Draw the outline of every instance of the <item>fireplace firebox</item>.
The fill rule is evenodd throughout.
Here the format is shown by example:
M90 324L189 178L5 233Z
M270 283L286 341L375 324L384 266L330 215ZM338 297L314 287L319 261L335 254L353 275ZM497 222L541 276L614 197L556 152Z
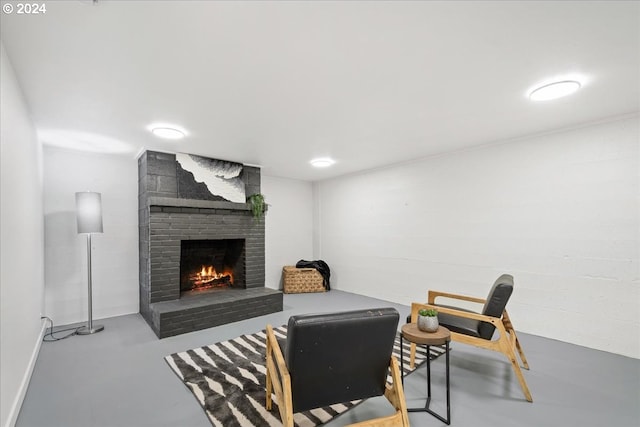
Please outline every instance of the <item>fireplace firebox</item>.
M223 239L219 240L181 240L180 267L180 287L181 293L214 288L227 288L232 287L245 288L244 278L245 274L245 239Z

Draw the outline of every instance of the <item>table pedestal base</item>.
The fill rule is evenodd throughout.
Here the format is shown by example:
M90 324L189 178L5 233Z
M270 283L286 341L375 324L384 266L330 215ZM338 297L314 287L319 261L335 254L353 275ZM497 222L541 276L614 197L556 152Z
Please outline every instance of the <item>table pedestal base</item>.
M445 345L446 369L446 392L447 412L446 419L429 408L430 406L432 394L431 393L431 380L430 357L430 345L426 345L427 355L427 398L425 406L421 408L408 408L407 412L426 412L447 424L450 425L450 377L449 373L450 369L449 360L449 341L447 341ZM401 365L402 381L404 386L404 368L403 370L404 361L403 352L404 354L403 339L403 335L400 333L401 349Z

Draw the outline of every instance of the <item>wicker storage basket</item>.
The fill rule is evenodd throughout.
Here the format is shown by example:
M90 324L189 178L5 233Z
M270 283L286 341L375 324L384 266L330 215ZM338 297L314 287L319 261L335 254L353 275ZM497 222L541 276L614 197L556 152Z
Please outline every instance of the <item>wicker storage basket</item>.
M323 285L323 276L314 268L297 268L293 266L285 266L283 269L283 290L285 294L292 293L326 292L326 291Z

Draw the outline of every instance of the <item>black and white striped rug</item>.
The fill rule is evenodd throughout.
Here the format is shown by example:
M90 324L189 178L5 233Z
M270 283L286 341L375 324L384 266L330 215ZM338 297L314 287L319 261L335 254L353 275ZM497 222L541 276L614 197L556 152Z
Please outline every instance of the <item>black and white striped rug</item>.
M266 334L264 330L254 334L241 336L231 340L166 356L165 359L171 368L192 392L204 410L213 426L218 427L282 427L274 394L274 403L272 411L265 410L265 374ZM362 401L353 401L293 414L295 423L299 427L311 427L324 424ZM404 374L409 373L409 344L404 340ZM416 366L425 361L426 353L424 346L418 346L416 356ZM400 340L397 334L394 349L394 356L400 361ZM286 338L286 325L273 329L278 337ZM437 357L444 352L438 347L431 347L431 360Z

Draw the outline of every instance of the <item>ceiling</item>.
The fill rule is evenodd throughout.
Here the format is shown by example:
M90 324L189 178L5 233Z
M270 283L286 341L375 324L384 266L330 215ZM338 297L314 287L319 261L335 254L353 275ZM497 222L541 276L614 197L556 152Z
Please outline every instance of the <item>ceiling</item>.
M440 153L510 140L639 112L640 108L640 2L592 1L353 2L99 1L46 1L46 13L37 15L1 14L1 37L31 111L40 138L45 144L72 145L79 149L118 153L133 157L142 149L189 153L262 166L264 174L315 181ZM533 86L568 74L585 79L581 91L560 100L534 103L525 96ZM182 141L160 140L146 129L153 121L179 124L189 132ZM331 168L314 169L308 160L328 155L337 161Z

